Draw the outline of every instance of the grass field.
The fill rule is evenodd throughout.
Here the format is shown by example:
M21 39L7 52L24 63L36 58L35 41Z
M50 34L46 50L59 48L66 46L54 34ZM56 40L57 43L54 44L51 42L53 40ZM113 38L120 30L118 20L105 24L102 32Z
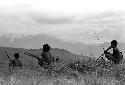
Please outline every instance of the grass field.
M24 56L20 59L24 62L23 65L23 69L18 68L14 69L9 69L8 66L8 62L1 62L0 65L0 85L125 85L125 62L123 61L118 65L117 66L109 62L105 62L106 64L107 65L103 65L101 61L102 60L100 60L95 63L92 62L96 61L92 58L89 58L81 61L75 60L74 61L69 59L68 62L63 59L61 61L53 63L53 69L44 69L38 65L37 64L35 60L35 63L33 58L29 59L29 57L28 56L24 57ZM9 52L11 56L11 51L12 53L14 49L11 49ZM1 51L1 56L5 56L6 55L2 52ZM1 59L5 60L7 60L6 57L2 57ZM67 55L68 57L68 54ZM31 61L28 61L29 60Z
M95 71L91 71L91 70L87 72L88 71L82 72L84 73L80 72L79 73L79 69L75 70L67 66L69 65L67 64L63 66L56 66L59 68L55 70L50 70L44 69L38 66L31 66L33 67L29 66L31 65L23 66L23 69L18 68L16 69L11 69L7 68L6 69L7 65L4 65L4 66L0 68L0 85L123 85L125 84L125 80L124 76L125 74L124 70L125 68L123 63L117 66L118 67L116 71L116 68L114 69L115 71L108 70L112 72L109 75L108 72L103 71L97 74L100 76L96 75ZM119 70L121 71L118 71ZM88 73L89 72L91 73Z

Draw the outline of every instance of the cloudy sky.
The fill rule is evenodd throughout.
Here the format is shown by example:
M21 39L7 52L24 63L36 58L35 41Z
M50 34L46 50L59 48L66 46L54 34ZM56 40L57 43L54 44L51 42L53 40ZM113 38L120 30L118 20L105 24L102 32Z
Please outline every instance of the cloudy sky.
M66 42L76 43L93 44L98 43L95 33L99 36L101 42L108 41L113 40L111 39L116 39L121 42L125 42L125 13L125 9L124 0L0 0L0 37L9 37L12 43L15 40L13 39L29 37L40 35L47 35Z

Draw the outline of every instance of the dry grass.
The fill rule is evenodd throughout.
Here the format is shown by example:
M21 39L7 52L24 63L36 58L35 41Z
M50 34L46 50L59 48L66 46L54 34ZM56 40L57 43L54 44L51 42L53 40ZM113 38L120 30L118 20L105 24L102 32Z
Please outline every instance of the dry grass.
M23 69L8 69L6 65L5 66L1 66L0 71L0 85L124 85L125 83L125 77L124 79L125 74L124 69L125 71L125 64L123 63L119 64L117 67L117 69L115 66L111 66L114 67L113 70L109 70L110 73L109 73L104 70L103 70L98 74L101 76L99 76L95 74L95 70L91 70L83 72L84 73L80 72L79 73L79 69L73 69L69 67L69 64L65 64L64 62L60 64L55 64L54 70L49 70L49 71L42 68L38 66L32 65L27 65L23 66ZM89 69L93 68L90 66L89 65ZM97 66L93 67L95 68L97 68ZM77 68L81 68L79 67L77 66ZM85 70L87 69L82 69ZM70 61L69 63L71 63ZM81 66L80 64L79 66ZM88 73L89 72L91 73Z
M11 76L3 79L1 77L0 84L3 85L122 85L122 82L120 82L114 79L99 78L94 76L86 76L82 77L80 81L76 81L75 79L68 79L65 77L52 78L48 78L44 76L39 76L39 77L37 76L31 77L19 76L21 77L14 75Z
M54 69L52 70L46 70L38 66L36 66L36 63L34 63L35 60L31 58L31 61L30 59L30 58L25 56L25 58L22 58L23 62L23 69L8 69L8 67L6 63L1 63L0 66L0 85L124 85L125 83L125 62L122 63L117 66L111 65L109 64L111 63L106 63L110 66L106 66L100 65L100 62L95 63L97 64L92 64L95 60L91 58L88 58L88 60L83 60L83 62L81 62L70 60L68 63L67 61L65 62L54 63L53 66ZM10 54L11 52L13 50L10 50ZM1 56L5 56L4 54ZM29 59L30 61L28 61Z

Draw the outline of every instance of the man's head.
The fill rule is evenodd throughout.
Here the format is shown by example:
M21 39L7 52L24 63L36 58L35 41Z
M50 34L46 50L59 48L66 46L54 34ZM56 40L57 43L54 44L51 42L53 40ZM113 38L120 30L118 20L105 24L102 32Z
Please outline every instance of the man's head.
M117 42L116 40L112 40L111 42L111 46L114 47L116 47L118 43Z
M19 53L14 53L14 55L15 59L19 59Z
M50 46L48 44L44 44L43 47L43 51L45 52L46 51L50 51Z

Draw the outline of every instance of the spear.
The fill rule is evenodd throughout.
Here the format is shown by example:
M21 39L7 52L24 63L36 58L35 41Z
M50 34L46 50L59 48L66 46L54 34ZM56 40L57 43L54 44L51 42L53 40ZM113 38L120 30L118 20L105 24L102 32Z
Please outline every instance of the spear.
M9 56L5 50L5 53L7 56L10 62L11 62L11 60Z

